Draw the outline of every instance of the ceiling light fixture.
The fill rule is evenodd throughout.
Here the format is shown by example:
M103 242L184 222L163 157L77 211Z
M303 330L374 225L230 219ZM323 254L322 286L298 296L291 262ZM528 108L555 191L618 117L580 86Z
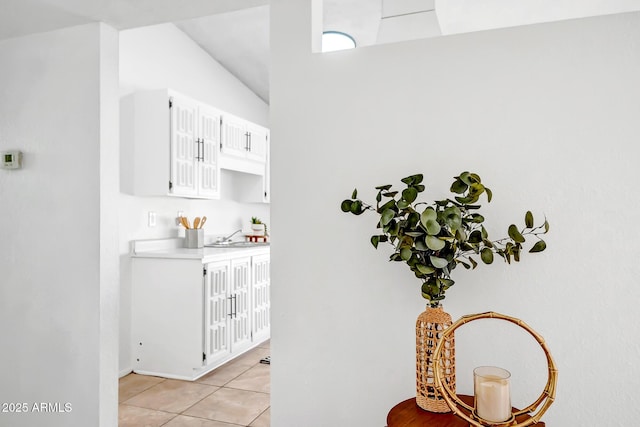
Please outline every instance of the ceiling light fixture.
M335 51L356 48L356 43L353 37L345 33L337 31L324 31L322 37L322 52L330 52Z

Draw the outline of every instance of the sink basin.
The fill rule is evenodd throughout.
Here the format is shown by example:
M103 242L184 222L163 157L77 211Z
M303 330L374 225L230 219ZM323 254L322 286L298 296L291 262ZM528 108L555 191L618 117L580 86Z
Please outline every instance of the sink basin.
M244 248L248 247L267 246L269 245L269 242L257 242L239 241L234 242L214 243L205 244L204 247L217 248Z

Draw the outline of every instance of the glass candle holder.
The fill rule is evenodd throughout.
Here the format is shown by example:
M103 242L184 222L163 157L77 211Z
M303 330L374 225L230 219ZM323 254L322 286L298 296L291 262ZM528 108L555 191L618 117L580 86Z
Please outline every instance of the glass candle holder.
M510 378L511 374L506 370L501 368L489 366L482 366L474 369L474 381L475 413L482 419L493 422L501 422L509 420L512 415L512 411L510 391Z

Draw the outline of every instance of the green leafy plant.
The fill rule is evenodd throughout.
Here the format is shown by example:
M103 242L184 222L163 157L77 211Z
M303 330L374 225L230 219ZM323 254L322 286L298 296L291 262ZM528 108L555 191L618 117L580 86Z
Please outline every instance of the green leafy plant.
M390 257L391 261L404 261L422 284L421 291L424 298L430 301L431 306L436 307L445 297L445 293L454 283L450 276L452 271L460 264L467 269L475 269L478 264L477 257L485 264L492 264L496 254L508 263L519 262L527 235L537 239L528 252L542 252L546 247L546 242L539 237L549 231L549 224L546 219L540 226L534 226L533 214L528 210L524 217L524 227L520 229L513 223L507 228L508 237L491 241L483 224L486 219L479 212L481 205L477 204L481 195L485 193L488 203L492 198L492 191L482 184L480 176L474 173L464 172L455 177L450 189L455 197L429 203L417 201L418 195L425 190L422 174L411 175L401 180L407 187L399 191L392 190L392 185L378 186L375 207L357 198L357 188L353 192L350 198L341 202L342 212L360 215L368 210L379 214L378 228L379 232L371 237L371 243L377 249L380 243L387 242L393 246L394 251Z
M261 224L264 225L264 232L265 236L268 236L268 228L267 224L263 222L258 218L254 216L252 217L251 218L251 224L253 225L257 225Z

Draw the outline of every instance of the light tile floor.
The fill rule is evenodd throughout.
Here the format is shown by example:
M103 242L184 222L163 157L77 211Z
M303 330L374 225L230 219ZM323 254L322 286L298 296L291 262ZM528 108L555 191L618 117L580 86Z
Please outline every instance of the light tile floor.
M119 427L248 427L270 427L270 365L260 364L260 359L269 355L271 342L267 341L250 351L195 381L184 381L134 374L129 374L119 380Z

